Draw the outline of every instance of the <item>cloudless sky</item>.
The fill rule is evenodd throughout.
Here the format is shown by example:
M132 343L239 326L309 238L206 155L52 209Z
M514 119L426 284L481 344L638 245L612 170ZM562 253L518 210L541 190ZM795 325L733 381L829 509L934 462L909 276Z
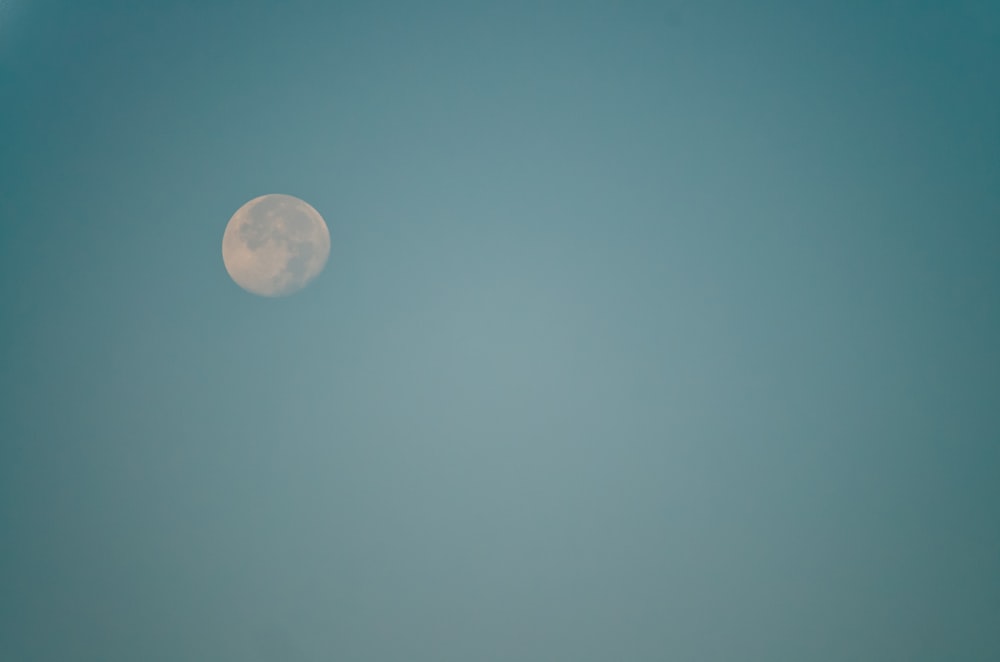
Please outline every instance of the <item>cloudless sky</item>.
M1000 5L990 0L792 2L679 1L161 2L7 0L0 10L0 661L473 661L997 661L1000 647ZM265 192L298 195L327 218L333 246L325 272L300 294L276 300L252 296L230 281L221 261L221 235L233 211Z

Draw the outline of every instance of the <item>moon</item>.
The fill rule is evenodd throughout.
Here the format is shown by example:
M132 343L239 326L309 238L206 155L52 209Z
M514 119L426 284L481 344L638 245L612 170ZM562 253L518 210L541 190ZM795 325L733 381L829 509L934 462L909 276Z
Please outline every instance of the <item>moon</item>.
M235 212L227 224L222 241L222 255L226 270L234 281L245 290L257 295L269 297L285 296L300 290L312 281L324 268L330 252L330 237L328 228L321 215L311 206L299 198L282 194L267 194L248 201Z

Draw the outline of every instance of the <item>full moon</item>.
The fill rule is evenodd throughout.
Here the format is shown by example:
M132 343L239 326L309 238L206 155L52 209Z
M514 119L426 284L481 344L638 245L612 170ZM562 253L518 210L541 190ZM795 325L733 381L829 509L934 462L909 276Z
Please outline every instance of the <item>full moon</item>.
M234 281L245 290L261 296L274 297L289 295L301 289L314 279L324 268L330 251L330 238L328 229L321 215L311 206L302 200L292 196L280 194L269 194L252 199L239 208L229 221L225 230L222 243L223 260L227 271Z

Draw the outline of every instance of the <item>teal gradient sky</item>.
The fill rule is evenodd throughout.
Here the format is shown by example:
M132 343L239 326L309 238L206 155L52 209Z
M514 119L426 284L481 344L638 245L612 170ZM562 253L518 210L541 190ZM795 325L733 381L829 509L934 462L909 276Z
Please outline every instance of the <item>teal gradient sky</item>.
M30 661L687 662L995 661L1000 658L1000 5L990 0L843 2L520 2L159 2L9 0L0 18L0 661ZM219 248L227 219L245 201L268 192L297 195L329 222L333 249L325 272L303 292L279 300L251 296L228 279Z

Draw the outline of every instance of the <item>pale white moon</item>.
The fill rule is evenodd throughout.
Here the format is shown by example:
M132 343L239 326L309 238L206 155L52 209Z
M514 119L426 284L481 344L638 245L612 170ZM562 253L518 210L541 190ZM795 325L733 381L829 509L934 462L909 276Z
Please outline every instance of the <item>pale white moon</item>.
M251 293L272 297L288 295L301 289L315 278L325 266L330 250L330 235L323 218L313 207L296 197L280 194L269 194L252 199L239 208L229 221L225 230L222 245L223 260L228 273L237 284Z

